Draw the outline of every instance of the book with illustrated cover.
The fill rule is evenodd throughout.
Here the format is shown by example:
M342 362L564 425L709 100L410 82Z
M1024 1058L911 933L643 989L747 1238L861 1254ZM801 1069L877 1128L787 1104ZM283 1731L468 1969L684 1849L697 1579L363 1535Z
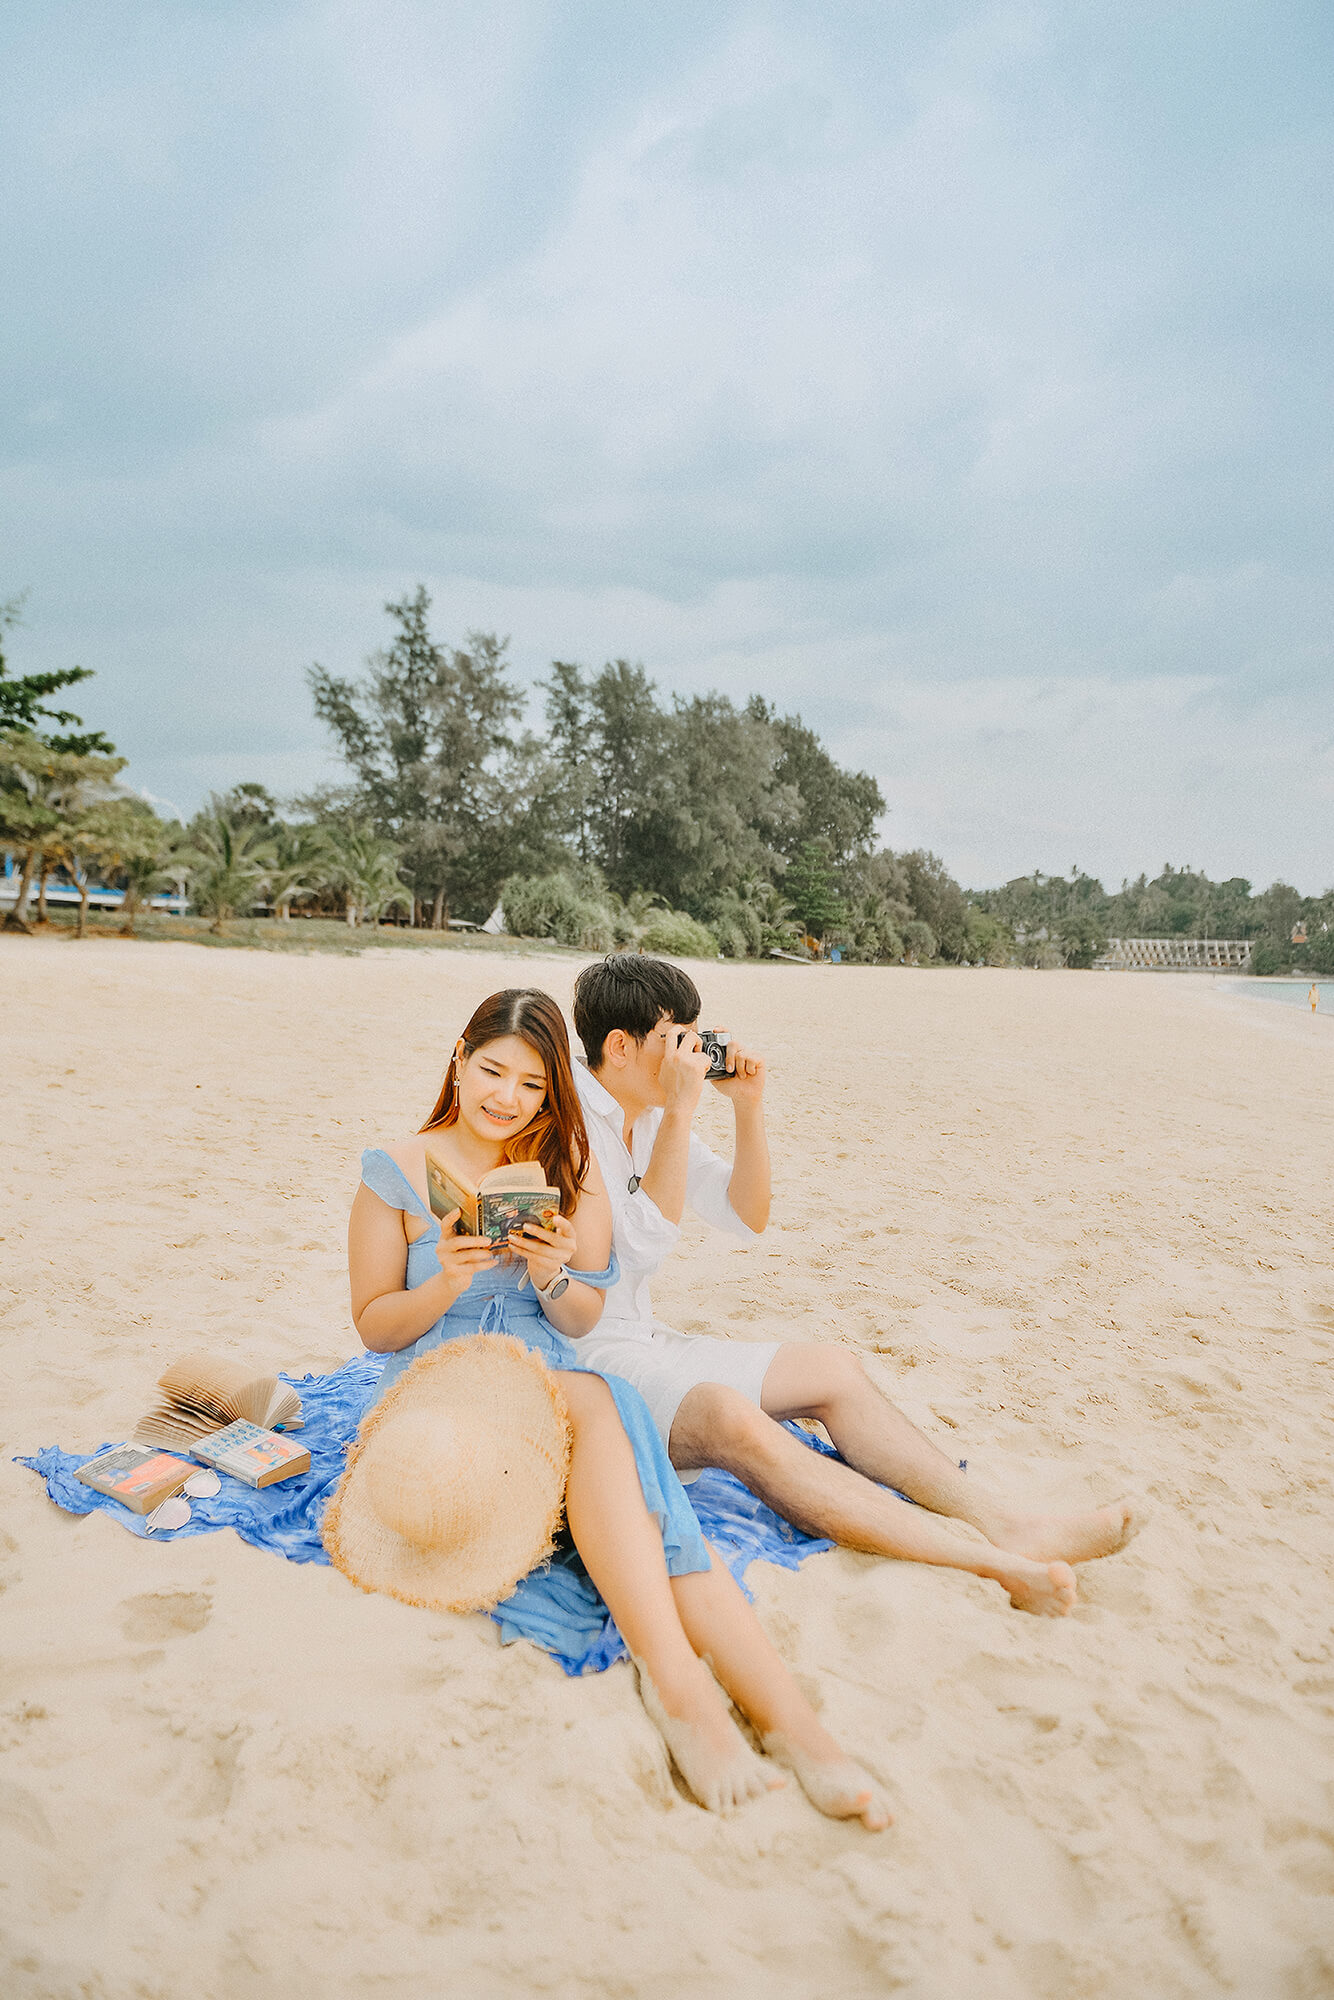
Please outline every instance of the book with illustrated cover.
M292 1439L249 1422L239 1421L194 1442L191 1447L194 1457L254 1488L261 1488L306 1471L310 1465L310 1451Z
M118 1500L136 1514L144 1515L152 1511L163 1500L178 1492L195 1468L183 1459L133 1443L127 1443L104 1452L76 1470L75 1477L98 1492Z
M458 1208L457 1233L487 1237L491 1242L502 1244L511 1229L520 1229L530 1218L549 1229L560 1211L560 1191L547 1186L543 1168L538 1162L514 1163L490 1171L474 1183L461 1170L434 1153L428 1140L426 1148L427 1181L431 1210L438 1219Z
M295 1390L271 1374L256 1374L252 1365L196 1352L176 1360L159 1379L160 1399L132 1433L136 1443L190 1452L199 1438L241 1420L269 1429L299 1427L302 1421L300 1400Z

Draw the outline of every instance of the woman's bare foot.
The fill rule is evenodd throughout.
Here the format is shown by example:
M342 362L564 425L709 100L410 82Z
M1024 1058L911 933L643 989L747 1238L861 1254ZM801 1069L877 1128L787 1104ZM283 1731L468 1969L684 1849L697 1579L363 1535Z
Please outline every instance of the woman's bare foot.
M1124 1499L1103 1508L1080 1513L1058 1514L1010 1515L989 1538L997 1547L1040 1563L1080 1563L1108 1556L1124 1548L1142 1527L1142 1518L1131 1501Z
M996 1560L979 1565L976 1573L999 1583L1007 1592L1014 1608L1037 1615L1062 1618L1073 1609L1077 1595L1077 1582L1073 1570L1064 1561L1036 1562L1022 1555L1007 1556L998 1550Z
M791 1770L812 1804L824 1815L836 1818L858 1818L868 1830L879 1831L891 1824L892 1816L867 1772L848 1756L821 1728L815 1733L823 1742L801 1743L777 1730L762 1736L764 1751L776 1762Z
M725 1815L767 1791L783 1787L785 1780L754 1754L732 1721L724 1699L706 1665L697 1661L698 1678L692 1677L671 1688L665 1697L656 1687L643 1661L635 1659L645 1711L658 1729L677 1768L697 1802L706 1809Z

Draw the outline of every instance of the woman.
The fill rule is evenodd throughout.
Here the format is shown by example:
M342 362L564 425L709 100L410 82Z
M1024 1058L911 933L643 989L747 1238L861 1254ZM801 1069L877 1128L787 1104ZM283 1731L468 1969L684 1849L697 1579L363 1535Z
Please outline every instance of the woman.
M724 1565L709 1550L641 1399L627 1384L580 1369L576 1342L596 1324L611 1269L611 1212L587 1139L573 1078L565 1024L555 1001L537 990L510 989L483 1002L462 1032L436 1106L417 1137L366 1153L348 1233L353 1316L365 1347L389 1355L379 1395L418 1357L444 1341L487 1329L515 1334L560 1372L573 1437L565 1513L576 1546L637 1664L644 1703L695 1798L712 1810L725 1811L785 1781L750 1750L733 1723L713 1675L753 1724L769 1756L790 1768L820 1811L880 1829L890 1818L871 1781L820 1726ZM561 1212L548 1229L529 1222L498 1258L485 1238L460 1235L432 1219L427 1198L425 1134L437 1155L471 1181L506 1162L537 1160L562 1196ZM661 1529L645 1501L646 1487L658 1504Z

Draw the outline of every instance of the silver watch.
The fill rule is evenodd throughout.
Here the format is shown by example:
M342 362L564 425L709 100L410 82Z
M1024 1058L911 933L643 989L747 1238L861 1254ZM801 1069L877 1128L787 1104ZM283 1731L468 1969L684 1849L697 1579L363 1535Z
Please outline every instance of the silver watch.
M570 1281L570 1276L563 1264L546 1287L533 1286L537 1296L550 1301L554 1301L560 1298L568 1288Z

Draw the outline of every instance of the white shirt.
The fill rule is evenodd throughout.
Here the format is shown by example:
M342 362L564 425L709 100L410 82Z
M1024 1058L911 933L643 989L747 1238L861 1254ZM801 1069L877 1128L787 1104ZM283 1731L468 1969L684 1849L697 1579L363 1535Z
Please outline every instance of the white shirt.
M624 1141L624 1112L614 1097L584 1065L575 1062L574 1073L590 1141L611 1201L613 1225L612 1243L621 1271L619 1282L608 1290L599 1329L635 1325L650 1333L654 1319L648 1281L680 1237L680 1226L668 1220L638 1182L647 1170L664 1111L655 1107L641 1114L632 1128L629 1148ZM700 1220L749 1241L757 1235L738 1215L727 1197L732 1168L692 1131L689 1141L685 1202Z

